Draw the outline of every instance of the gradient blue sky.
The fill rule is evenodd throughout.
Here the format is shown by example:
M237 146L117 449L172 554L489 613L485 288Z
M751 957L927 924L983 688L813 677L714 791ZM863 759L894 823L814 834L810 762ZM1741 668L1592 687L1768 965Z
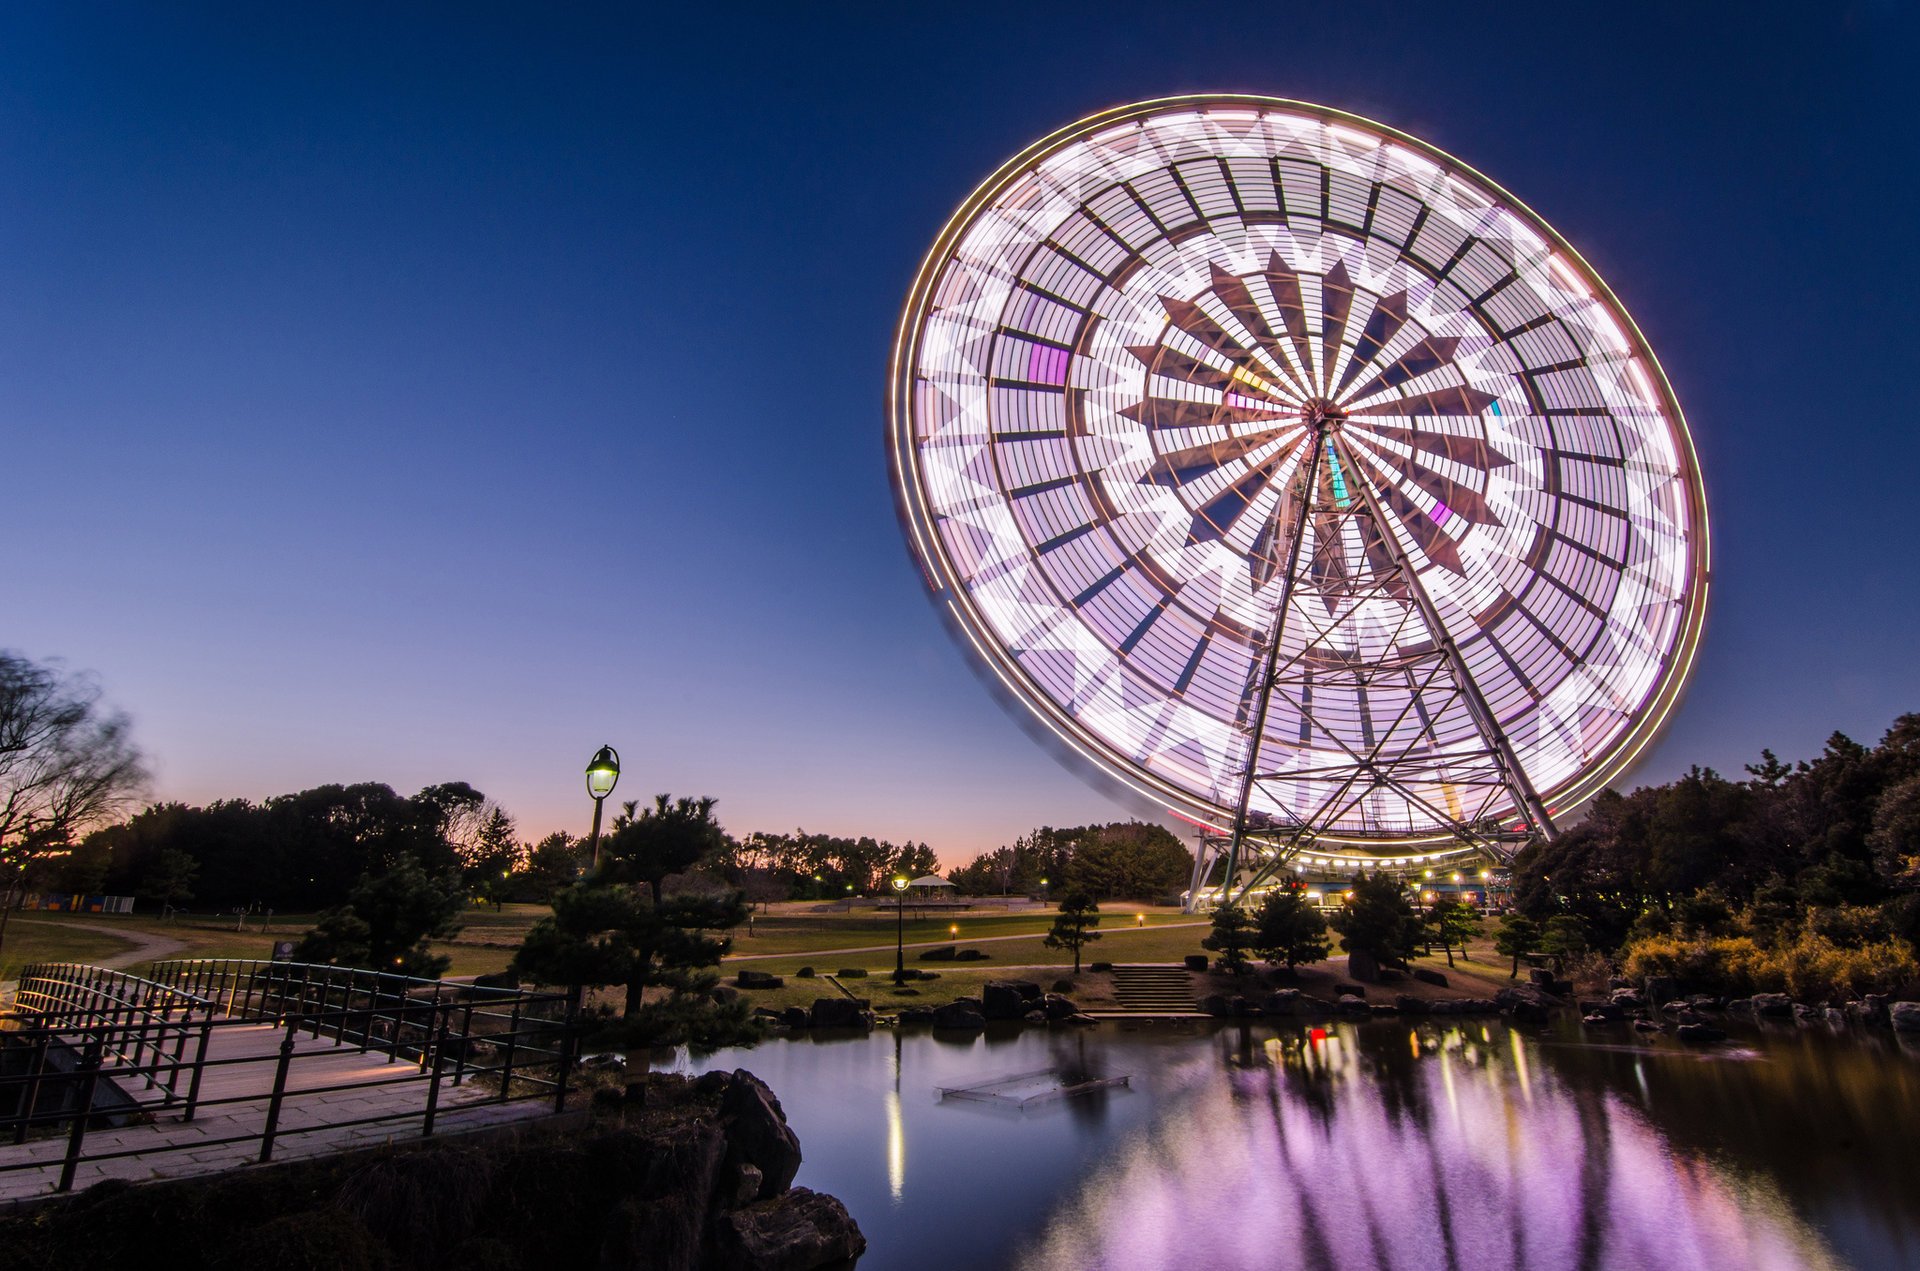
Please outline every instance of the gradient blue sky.
M1714 597L1690 697L1635 777L1661 781L1696 761L1734 772L1764 745L1804 758L1836 727L1868 741L1920 700L1915 304L1920 157L1909 98L1920 28L1907 4L1513 6L1028 4L613 7L555 14L549 6L8 5L0 23L0 645L96 672L154 759L157 798L263 797L330 781L469 781L502 800L528 833L585 829L584 760L611 740L627 765L618 797L710 792L730 830L806 828L929 841L951 865L1039 823L1068 824L1130 812L1057 763L987 691L927 601L892 512L881 420L888 341L912 271L950 210L999 163L1038 136L1101 107L1177 91L1246 91L1317 101L1379 119L1448 149L1516 192L1587 255L1645 329L1690 413L1716 533Z

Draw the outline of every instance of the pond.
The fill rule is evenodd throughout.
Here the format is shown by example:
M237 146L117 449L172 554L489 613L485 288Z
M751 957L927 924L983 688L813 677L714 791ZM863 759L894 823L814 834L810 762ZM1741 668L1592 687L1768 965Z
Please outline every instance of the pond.
M1888 1036L1833 1036L1823 1029L1752 1030L1706 1050L1613 1028L1522 1030L1494 1020L1377 1021L1325 1025L1106 1022L1092 1029L1015 1029L959 1039L912 1029L841 1038L799 1038L678 1060L680 1071L748 1067L777 1093L806 1155L797 1183L841 1197L871 1242L858 1271L1082 1271L1087 1268L1348 1269L1642 1268L1665 1271L1920 1267L1920 1053ZM1021 1095L1064 1081L1126 1077L1127 1084L1019 1104L941 1095L1010 1076Z

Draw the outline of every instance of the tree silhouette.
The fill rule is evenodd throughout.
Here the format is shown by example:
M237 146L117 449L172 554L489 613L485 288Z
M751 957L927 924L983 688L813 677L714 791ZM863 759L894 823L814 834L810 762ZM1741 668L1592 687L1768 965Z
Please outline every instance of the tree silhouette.
M1295 880L1268 893L1256 915L1252 949L1269 961L1280 961L1291 971L1297 964L1323 961L1330 952L1325 917L1306 897L1304 885Z
M1090 929L1100 924L1099 907L1094 899L1084 892L1074 892L1063 898L1052 927L1043 942L1046 947L1071 949L1074 959L1074 975L1078 974L1081 964L1081 951L1085 945L1101 938L1099 933Z
M0 651L0 880L5 886L0 902L0 947L4 946L6 923L33 866L70 850L78 833L116 813L143 786L146 776L126 715L101 708L97 687L87 678L67 675L10 652Z
M607 884L643 882L649 887L655 908L661 906L665 878L688 870L709 856L717 856L726 848L726 835L712 815L716 800L711 797L673 799L669 794L659 794L653 806L636 815L637 803L628 801L602 846L601 867L596 881Z
M1219 953L1227 969L1237 975L1243 971L1247 961L1247 953L1256 939L1254 922L1241 905L1223 904L1213 912L1212 932L1201 941L1202 947Z

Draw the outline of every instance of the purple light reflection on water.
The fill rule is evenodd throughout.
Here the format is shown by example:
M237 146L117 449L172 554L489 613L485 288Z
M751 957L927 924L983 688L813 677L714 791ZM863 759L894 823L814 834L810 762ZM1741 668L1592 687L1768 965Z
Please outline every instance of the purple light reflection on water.
M1321 1046L1269 1040L1263 1048L1267 1065L1231 1072L1229 1082L1201 1085L1081 1186L1050 1222L1039 1246L1012 1264L1024 1271L1077 1271L1089 1267L1329 1268L1627 1268L1668 1271L1721 1267L1785 1271L1843 1267L1775 1190L1670 1151L1663 1139L1623 1098L1572 1091L1513 1054L1454 1030L1443 1038L1409 1028L1409 1051L1421 1044L1426 1061L1405 1073L1388 1072L1338 1035Z
M1911 1266L1920 1250L1920 1199L1901 1131L1886 1116L1920 1098L1920 1063L1889 1046L1785 1034L1703 1056L1665 1040L1518 1035L1499 1023L1381 1022L1335 1028L1322 1044L1291 1028L1032 1030L940 1041L923 1032L775 1042L682 1063L686 1069L748 1067L773 1084L807 1153L798 1183L841 1196L872 1242L859 1271L1130 1268L1502 1269L1583 1267L1656 1271ZM1132 1076L1130 1090L1014 1114L940 1101L937 1090L1051 1065Z

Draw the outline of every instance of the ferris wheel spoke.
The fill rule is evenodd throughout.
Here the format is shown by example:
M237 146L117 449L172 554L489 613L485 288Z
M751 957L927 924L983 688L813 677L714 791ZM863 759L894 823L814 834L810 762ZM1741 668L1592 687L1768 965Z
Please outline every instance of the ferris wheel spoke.
M1390 396L1391 390L1382 387L1379 393L1351 400L1348 404L1349 415L1410 417L1431 416L1476 416L1499 400L1495 394L1462 383L1457 385L1446 385L1403 396Z
M1255 298L1244 280L1209 262L1210 279L1213 294L1262 345L1270 362L1280 370L1286 383L1303 400L1313 394L1302 373L1291 345L1292 337L1284 332L1276 332L1265 311Z
M1436 525L1443 525L1456 516L1470 524L1499 526L1505 524L1490 507L1481 491L1420 463L1417 458L1398 455L1372 444L1368 438L1357 434L1350 439L1359 445L1348 447L1364 467L1378 478L1383 485L1412 486L1432 500L1434 507L1426 514Z
M1158 298L1172 326L1184 332L1231 365L1226 373L1229 379L1275 400L1285 400L1285 390L1270 380L1271 371L1234 336L1222 327L1195 302L1163 295Z
M1423 428L1416 429L1381 422L1362 413L1349 415L1347 431L1363 433L1395 442L1413 451L1421 451L1486 472L1511 465L1514 461L1495 448L1476 432L1483 426L1479 416L1422 417Z
M1186 485L1237 460L1257 452L1291 432L1295 434L1285 448L1271 457L1284 459L1299 443L1302 435L1296 427L1268 429L1159 454L1140 482L1164 486Z

